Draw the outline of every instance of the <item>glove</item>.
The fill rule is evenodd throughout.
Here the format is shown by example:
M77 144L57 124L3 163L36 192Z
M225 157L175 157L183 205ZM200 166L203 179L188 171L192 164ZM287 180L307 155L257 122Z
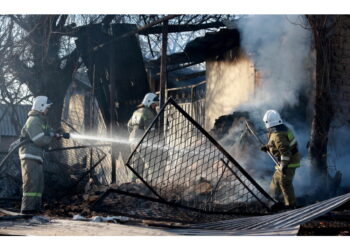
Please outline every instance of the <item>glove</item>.
M264 145L260 147L260 150L264 152L267 152L268 150L268 146L266 145Z
M56 138L60 138L61 136L59 133L51 132L50 131L49 136Z
M280 165L282 174L284 175L282 176L285 176L287 172L288 166L288 162L286 161L281 161Z
M62 136L64 139L69 139L70 138L70 134L68 133L63 133Z

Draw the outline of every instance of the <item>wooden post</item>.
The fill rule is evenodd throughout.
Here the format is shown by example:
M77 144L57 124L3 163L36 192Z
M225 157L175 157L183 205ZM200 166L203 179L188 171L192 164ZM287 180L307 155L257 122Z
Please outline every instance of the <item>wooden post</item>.
M115 52L114 45L112 42L111 46L110 63L110 68L109 72L110 82L110 122L109 127L110 131L110 137L113 138L114 136L116 121L115 105L116 101L116 91L115 86L116 82L115 73ZM111 173L111 184L116 183L116 156L115 143L111 143L111 162L112 166Z
M166 100L167 91L166 93L167 85L167 41L168 33L167 28L168 30L168 21L164 21L163 23L162 36L162 51L161 55L160 76L160 107L161 109L164 105ZM165 120L164 113L162 113L160 117L160 125L161 133L162 135L165 130ZM163 128L162 126L163 123Z
M162 38L162 51L161 56L160 75L160 108L162 108L164 104L166 99L167 79L167 39L168 35L167 31L168 25L168 21L164 21L163 25Z
M90 116L89 129L90 131L94 130L94 118L95 100L95 65L94 63L93 68L92 85L90 101ZM91 146L90 151L90 167L89 178L92 178L92 173L91 171L94 164L93 161L93 149Z

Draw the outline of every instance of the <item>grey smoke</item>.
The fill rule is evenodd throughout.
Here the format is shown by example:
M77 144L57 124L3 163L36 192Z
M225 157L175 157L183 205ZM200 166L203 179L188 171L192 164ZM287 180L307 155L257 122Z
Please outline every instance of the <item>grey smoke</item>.
M241 35L241 45L246 53L253 62L255 67L262 76L260 84L252 94L248 101L231 111L248 111L253 121L256 126L263 126L262 121L263 114L269 109L274 109L280 112L286 107L295 107L299 102L299 96L300 92L310 88L311 84L311 78L310 67L314 62L310 56L311 40L311 32L303 26L305 22L304 16L294 15L253 15L242 18L238 23L238 27ZM243 154L233 145L224 144L233 155L249 172L258 177L257 181L267 190L274 168L274 163L263 153L259 152L258 148L252 149L254 153ZM299 150L303 156L302 164L303 166L297 170L294 182L297 195L304 194L309 184L309 164L307 158L307 150L305 145L309 139L310 132L309 127L306 123L289 125L294 131L299 144ZM234 131L231 131L227 137L234 136ZM260 134L261 138L266 141L266 136ZM265 173L265 176L258 176L259 172Z
M255 109L264 110L272 108L281 111L286 105L295 106L298 102L298 95L300 90L310 83L306 69L310 59L311 33L308 29L299 25L305 23L304 17L297 15L256 15L241 19L238 24L241 36L241 44L248 55L254 63L255 67L262 75L262 79L261 84L251 98L241 109Z

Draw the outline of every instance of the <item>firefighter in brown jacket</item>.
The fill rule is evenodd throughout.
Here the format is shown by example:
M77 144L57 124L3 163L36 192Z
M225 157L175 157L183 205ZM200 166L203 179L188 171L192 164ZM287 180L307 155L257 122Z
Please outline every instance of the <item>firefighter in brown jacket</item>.
M268 143L260 149L265 152L269 151L278 161L279 165L275 167L275 171L270 186L270 193L272 197L278 199L282 193L284 200L284 205L288 208L295 208L296 203L293 182L292 184L296 168L300 167L300 155L297 146L297 142L292 132L283 122L278 112L274 110L268 110L265 114L263 120L268 131Z
M41 209L42 195L44 187L43 160L43 154L44 148L48 146L54 137L58 138L62 137L69 138L69 134L61 135L52 131L47 122L46 117L49 108L52 104L46 96L38 96L34 99L32 109L28 114L28 118L24 126L21 131L21 140L27 140L29 141L19 148L19 157L21 162L21 166L23 186L23 192L21 208L21 213L26 214L34 214L39 213Z

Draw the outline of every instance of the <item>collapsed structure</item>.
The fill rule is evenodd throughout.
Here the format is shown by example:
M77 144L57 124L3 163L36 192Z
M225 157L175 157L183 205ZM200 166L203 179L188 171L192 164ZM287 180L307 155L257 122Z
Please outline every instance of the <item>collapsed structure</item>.
M232 156L196 122L170 98L145 133L126 163L130 171L137 176L144 186L137 190L126 190L124 194L194 211L209 213L256 214L267 213L271 205L275 202ZM150 192L145 192L146 188Z

